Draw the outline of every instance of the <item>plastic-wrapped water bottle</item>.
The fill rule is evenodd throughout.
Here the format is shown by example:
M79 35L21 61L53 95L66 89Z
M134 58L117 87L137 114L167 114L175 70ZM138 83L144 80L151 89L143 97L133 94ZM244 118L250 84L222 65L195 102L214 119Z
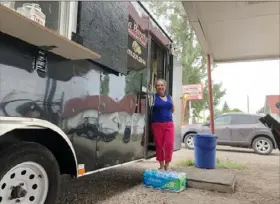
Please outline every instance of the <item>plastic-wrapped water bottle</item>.
M164 171L150 170L146 170L145 172L144 170L143 183L144 185L148 187L151 187L155 189L167 190L175 192L179 192L185 189L186 185L186 175L182 173L178 173L174 171Z

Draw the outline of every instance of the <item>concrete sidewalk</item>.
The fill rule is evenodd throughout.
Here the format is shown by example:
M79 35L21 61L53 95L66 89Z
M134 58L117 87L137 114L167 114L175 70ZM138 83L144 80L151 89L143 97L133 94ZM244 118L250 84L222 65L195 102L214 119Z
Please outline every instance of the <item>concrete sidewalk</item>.
M192 188L209 190L214 191L226 193L233 193L235 189L236 180L236 176L231 170L227 169L215 169L211 170L201 169L193 167L187 168L182 167L178 167L174 165L172 165L172 169L178 172L181 172L186 173L188 183L188 187ZM154 160L156 159L152 159L150 160L145 160L137 163L143 168L146 169L157 169L158 167L158 163Z
M204 189L208 190L221 192L226 193L233 193L235 189L236 179L236 175L229 170L227 169L216 169L210 170L194 168L187 168L177 167L174 169L178 172L183 172L187 174L188 187L199 189Z

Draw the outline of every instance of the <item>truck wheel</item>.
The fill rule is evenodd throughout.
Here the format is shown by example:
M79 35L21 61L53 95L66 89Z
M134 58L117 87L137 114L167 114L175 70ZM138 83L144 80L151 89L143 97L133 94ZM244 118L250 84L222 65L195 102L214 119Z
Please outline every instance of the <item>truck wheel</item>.
M191 134L187 134L184 139L185 147L186 148L191 150L194 149L194 144L193 135Z
M271 140L265 137L259 137L255 139L254 138L253 144L254 145L252 145L255 152L262 155L268 155L272 152L273 148L273 144Z
M19 143L6 148L0 152L0 162L1 166L0 171L0 204L20 203L31 204L54 204L58 194L60 186L60 175L58 163L52 153L45 147L37 143L23 142L24 143Z

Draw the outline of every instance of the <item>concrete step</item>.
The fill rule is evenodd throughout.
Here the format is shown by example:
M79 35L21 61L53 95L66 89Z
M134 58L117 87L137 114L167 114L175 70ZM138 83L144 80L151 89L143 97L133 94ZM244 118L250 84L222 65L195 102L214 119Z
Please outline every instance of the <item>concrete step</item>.
M235 190L236 179L236 175L234 173L227 169L216 169L210 170L194 168L187 168L177 167L173 169L177 171L178 172L183 172L187 174L188 187L192 188L209 190L214 191L226 193L233 193Z

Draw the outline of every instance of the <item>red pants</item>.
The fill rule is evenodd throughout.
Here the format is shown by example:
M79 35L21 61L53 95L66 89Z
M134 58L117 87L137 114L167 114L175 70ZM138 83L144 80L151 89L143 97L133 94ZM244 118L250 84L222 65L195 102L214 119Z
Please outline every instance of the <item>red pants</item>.
M167 122L165 123L152 123L152 130L154 137L156 148L156 159L160 162L166 161L167 162L171 162L172 158L173 151L174 147L174 126L173 122Z

